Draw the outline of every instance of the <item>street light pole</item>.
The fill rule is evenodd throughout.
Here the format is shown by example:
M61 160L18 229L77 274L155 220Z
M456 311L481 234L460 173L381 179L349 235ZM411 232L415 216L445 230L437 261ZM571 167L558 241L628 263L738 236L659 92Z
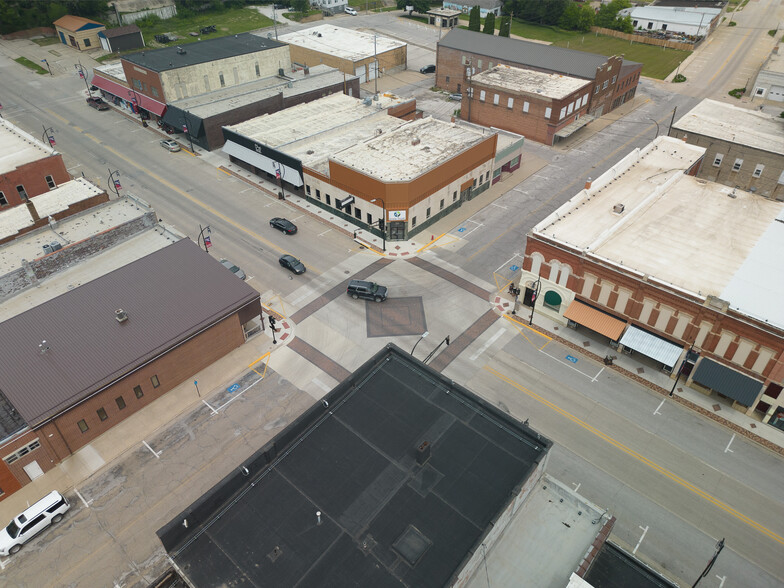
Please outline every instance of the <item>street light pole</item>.
M385 247L387 224L387 218L386 211L385 200L377 197L371 200L371 203L379 199L382 203L383 217L381 220L380 228L382 233L382 251L386 251Z
M188 114L187 111L183 111L183 129L184 131L187 135L189 140L191 151L192 152L194 152L193 144L191 135L186 116Z
M41 62L44 62L47 66L50 76L53 76L50 65L47 59L43 58L45 59L41 59Z
M109 167L109 174L108 185L111 189L113 187L116 194L119 199L119 190L121 186L119 179L120 173L119 175L119 170L112 171ZM115 175L117 176L115 179Z
M139 105L138 96L135 90L132 88L128 90L128 94L129 98L132 98L132 103L138 114L143 125L143 126L147 126L147 125L142 116L140 107Z
M51 127L48 128L42 125L43 131L42 138L42 142L48 142L53 149L56 143L53 136L53 128ZM48 141L43 141L45 137Z
M87 72L80 62L74 65L75 69L79 72L80 77L85 81L86 88L88 93L88 97L92 97L89 85L87 79Z
M529 321L529 325L532 325L533 318L534 316L535 304L540 292L541 288L541 280L538 276L537 279L533 286L533 291L534 289L532 303L531 309L532 308L530 317Z
M421 340L425 338L429 335L429 331L425 331L420 337L414 346L411 352L412 357L416 348Z
M719 555L723 549L725 545L725 539L723 538L717 542L714 555L708 563L705 569L702 573L697 579L692 586L692 588L696 588L700 580L708 575Z
M205 252L209 252L209 247L211 243L210 237L204 235L206 230L208 236L211 232L211 227L208 225L204 227L200 226L200 231L199 236L197 239L197 246L201 242L203 242L205 248Z
M677 386L685 364L691 353L693 349L693 344L692 344L683 359L679 367L674 384L670 392L669 391L669 396L672 397Z

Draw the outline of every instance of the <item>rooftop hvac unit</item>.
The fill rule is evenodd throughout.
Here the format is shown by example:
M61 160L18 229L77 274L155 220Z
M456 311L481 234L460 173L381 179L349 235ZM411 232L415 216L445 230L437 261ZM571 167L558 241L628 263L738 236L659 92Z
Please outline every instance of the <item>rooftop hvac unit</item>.
M50 245L51 249L53 252L62 249L62 244L58 242L51 242Z
M285 77L285 73L283 68L279 68L278 72L278 76L281 77Z
M116 320L120 323L123 323L127 321L129 317L127 312L122 309L117 309L115 312L115 316Z
M52 249L51 244L47 243L43 245L44 254L47 255L51 253L52 253Z
M614 204L613 211L614 213L619 214L623 213L625 209L625 205L620 203L615 205Z

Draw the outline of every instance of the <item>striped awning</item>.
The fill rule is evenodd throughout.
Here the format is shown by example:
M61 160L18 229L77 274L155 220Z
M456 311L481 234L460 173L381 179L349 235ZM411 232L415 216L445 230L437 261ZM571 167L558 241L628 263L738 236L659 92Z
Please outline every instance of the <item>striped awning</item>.
M564 317L601 334L606 336L616 342L626 328L626 323L607 314L578 301L574 300L569 307L564 313Z
M746 406L751 406L754 402L762 389L763 383L708 358L703 358L698 365L692 379L699 384L716 391Z
M630 325L620 340L620 344L627 348L634 350L663 364L669 367L673 367L678 360L683 351L683 348L668 341L638 328Z

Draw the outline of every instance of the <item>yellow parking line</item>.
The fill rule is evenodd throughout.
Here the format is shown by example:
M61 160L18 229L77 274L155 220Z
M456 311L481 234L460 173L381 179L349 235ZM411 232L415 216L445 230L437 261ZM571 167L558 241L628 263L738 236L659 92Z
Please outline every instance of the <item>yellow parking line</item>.
M447 233L443 233L416 251L416 253L418 253L429 247L444 236Z
M271 356L271 352L267 352L248 366L250 369L259 375L263 378L265 376L269 363L270 362L265 362L263 372L259 373L253 366L265 359Z
M717 498L709 494L683 478L661 466L582 420L539 395L531 391L492 368L484 365L484 370L559 414L640 462L700 497L782 545L784 545L784 538L743 514Z

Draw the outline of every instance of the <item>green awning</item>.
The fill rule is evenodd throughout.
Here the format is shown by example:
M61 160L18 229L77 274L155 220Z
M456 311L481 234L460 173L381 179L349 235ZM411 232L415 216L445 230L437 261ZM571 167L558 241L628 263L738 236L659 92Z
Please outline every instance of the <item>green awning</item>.
M550 290L545 293L544 300L545 304L552 306L558 306L562 303L562 299L561 295L557 292L553 290Z

